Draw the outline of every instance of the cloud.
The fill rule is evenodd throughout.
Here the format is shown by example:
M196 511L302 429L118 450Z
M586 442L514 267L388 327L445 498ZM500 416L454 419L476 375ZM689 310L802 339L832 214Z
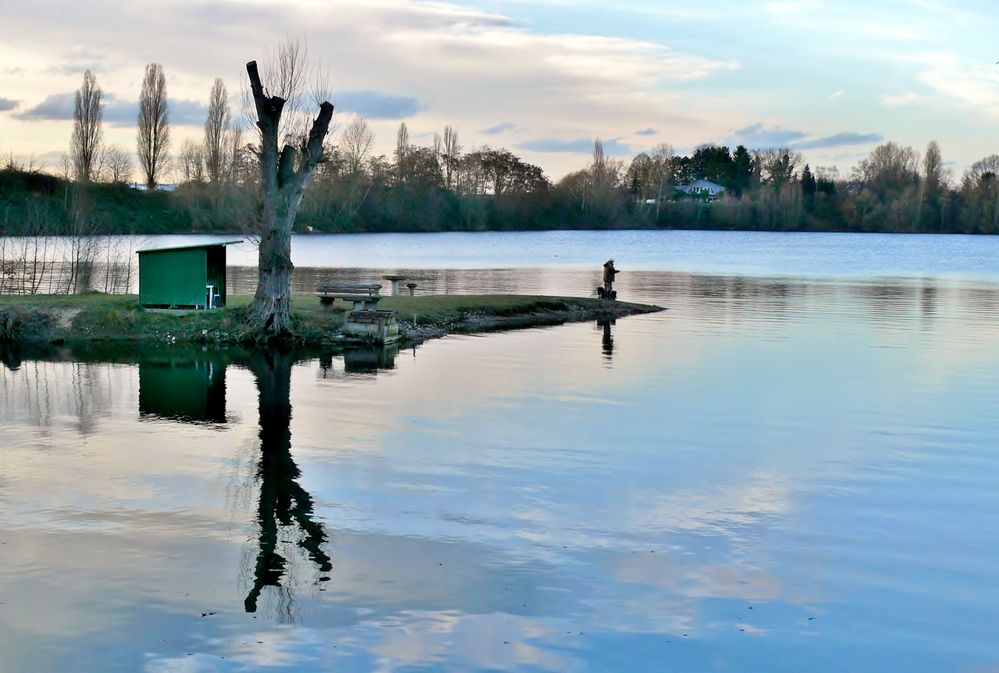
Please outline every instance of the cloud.
M497 135L516 129L516 124L509 122L504 122L480 131L480 133L487 135Z
M918 76L919 80L935 92L938 96L961 102L970 110L977 112L984 112L993 116L999 116L999 66L995 65L993 59L963 59L955 55L943 52L928 52L910 55L903 60L914 64L922 69ZM902 104L910 102L915 99L888 96L882 99L882 104Z
M588 154L592 152L594 147L594 140L590 138L584 138L568 140L553 138L542 138L523 142L517 145L518 149L547 153L575 153ZM616 139L602 141L604 150L607 155L630 155L632 152L629 146L621 143Z
M893 95L886 95L881 98L881 104L886 107L899 107L908 105L918 100L920 98L917 94L910 92Z
M13 110L18 107L19 101L13 99L9 99L0 97L0 112Z
M194 126L199 127L203 125L207 116L207 105L200 102L186 99L168 99L168 112L170 125L179 126ZM138 101L120 101L111 96L105 107L103 120L113 126L132 126L136 124L138 113Z
M645 136L650 136L655 135L659 132L655 129L650 127L634 132L638 135Z
M88 70L95 73L103 69L104 65L102 63L94 61L88 62L77 62L66 62L50 66L44 71L49 74L70 76L73 75L78 75L82 77L83 73Z
M19 119L32 121L41 120L73 120L75 92L50 94L42 102L15 115Z
M49 74L62 75L68 76L73 75L82 76L85 71L89 70L96 74L105 69L105 57L103 53L84 47L77 47L61 54L59 62L50 65L43 71Z
M114 126L123 126L136 124L138 110L138 106L137 102L112 100L106 102L103 117L104 121ZM172 102L168 102L170 121L173 122L174 112Z
M883 140L883 135L876 133L859 133L843 132L821 137L814 137L809 133L800 130L788 129L778 126L771 128L764 127L762 123L757 123L735 131L733 138L729 140L729 144L742 144L750 148L779 147L786 147L797 150L819 149L853 145L877 143Z
M53 120L58 121L72 120L74 116L75 92L69 92L48 95L41 103L14 115L18 118L29 121ZM185 125L202 126L207 115L207 105L196 101L183 99L168 99L170 123L181 127ZM114 126L130 126L136 123L138 107L137 101L128 101L120 100L113 94L105 92L103 119L105 123Z
M845 94L845 90L841 89L840 89L830 95L829 98L831 100L835 100L841 97Z
M762 123L758 123L736 130L732 144L742 144L752 148L780 146L786 146L796 141L807 137L807 133L800 131L783 128L779 126L771 128L765 128Z
M424 108L417 99L413 97L386 94L371 90L344 90L335 94L333 100L334 104L339 111L354 113L370 119L400 119L413 116Z
M407 119L412 134L452 125L474 145L494 137L478 130L516 119L522 137L637 137L626 129L642 129L652 120L691 135L713 132L728 113L707 81L742 68L738 54L715 55L700 42L657 35L654 39L573 31L563 26L538 26L513 4L485 11L453 1L391 0L341 0L335 13L313 11L314 0L258 0L223 3L179 2L152 22L148 6L99 0L85 4L35 0L18 13L19 32L36 37L23 51L38 58L10 59L9 64L31 63L30 76L38 75L40 89L21 95L20 113L50 92L77 88L79 72L66 79L45 70L51 67L72 69L96 62L105 64L96 74L102 86L134 101L143 65L154 59L164 64L172 94L183 99L206 100L212 77L222 75L233 92L245 77L239 66L248 58L266 59L268 48L252 49L234 60L233 44L272 44L276 27L282 34L309 35L310 62L330 65L337 112L361 114L373 121L378 153L391 150L390 120ZM545 169L553 173L570 170L574 155L553 153L543 158ZM66 50L83 33L100 48L91 52ZM116 122L134 124L132 110L122 107L107 112ZM150 36L168 29L172 39L162 44ZM684 89L697 82L698 96L688 96ZM52 23L51 14L57 11L60 21ZM67 108L61 118L71 118Z
M884 140L883 135L876 133L867 133L869 134L845 132L797 143L791 145L792 149L801 150L828 148L855 145L879 143Z

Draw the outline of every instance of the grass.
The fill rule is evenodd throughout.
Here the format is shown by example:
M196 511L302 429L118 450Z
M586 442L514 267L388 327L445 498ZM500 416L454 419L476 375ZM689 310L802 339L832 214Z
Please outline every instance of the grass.
M0 341L121 341L167 343L235 343L249 340L254 335L247 319L247 310L252 300L251 296L230 296L226 308L215 311L157 312L140 309L136 295L107 295L100 292L75 295L0 296ZM621 302L610 304L597 299L509 295L423 295L383 297L378 308L396 311L400 321L426 325L449 326L474 319L492 318L527 319L533 316L598 313L611 309L620 313L645 312L653 308ZM345 312L324 310L316 297L310 294L292 296L292 330L297 340L304 344L328 343L342 326Z

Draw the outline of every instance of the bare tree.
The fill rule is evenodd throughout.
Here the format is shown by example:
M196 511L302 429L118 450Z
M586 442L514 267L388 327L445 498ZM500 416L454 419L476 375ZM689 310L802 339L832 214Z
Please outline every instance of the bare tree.
M566 175L561 179L557 185L558 189L571 196L578 206L580 212L584 212L588 206L588 199L590 191L590 184L591 180L590 171L583 169Z
M918 182L919 157L917 152L910 147L902 147L893 142L887 142L875 148L867 159L862 160L854 170L854 179L871 189L877 194L882 195L892 192L897 192Z
M259 156L261 185L258 208L259 217L258 284L252 309L256 328L261 336L285 334L290 324L291 276L293 265L291 259L291 233L303 196L323 158L323 144L329 130L334 108L328 101L323 101L303 143L286 142L279 153L278 148L282 114L287 99L279 95L268 95L263 86L256 61L250 61L246 66L261 136Z
M927 197L935 196L945 185L947 181L947 172L944 167L940 148L937 141L933 140L928 144L923 163L924 171L924 195Z
M74 101L74 122L71 146L71 154L76 178L87 183L96 177L97 164L101 149L103 105L103 93L91 71L87 70L84 74L83 83L80 89L76 91Z
M994 154L986 157L981 160L976 162L965 172L962 183L962 191L971 188L976 188L984 183L995 181L999 176L999 155Z
M762 181L763 180L779 191L782 186L796 180L798 168L803 164L803 158L801 154L785 147L773 147L753 151L753 162L760 172Z
M341 136L341 144L343 151L346 171L348 175L356 175L360 173L373 144L374 137L373 133L363 118L356 116L346 127Z
M620 180L623 165L621 161L606 157L602 142L599 138L594 141L594 146L591 164L589 168L591 199L594 203L606 203L611 197Z
M310 82L309 52L307 42L302 39L287 39L273 53L268 53L258 66L262 80L268 82L268 94L282 99L284 103L277 133L279 142L306 142L311 122L306 106L307 98L316 99L316 106L329 95L329 84L323 78L324 74L316 70L314 81ZM257 118L256 102L251 89L243 86L241 98L241 114L244 127L256 125Z
M458 169L461 156L462 147L459 143L458 134L451 126L446 126L443 133L443 144L441 156L445 181L445 185L447 189L456 189L457 185Z
M649 156L649 177L656 190L656 217L659 217L662 203L668 191L672 189L673 179L673 173L674 149L669 143L660 143L655 146Z
M180 166L181 175L184 182L202 182L204 179L205 155L203 146L190 140L186 140L183 144L178 158Z
M113 183L129 183L131 179L133 169L131 157L126 151L117 146L111 146L106 148L103 154L102 162L107 178Z
M165 75L162 66L157 63L151 63L146 66L139 101L137 147L140 166L145 178L145 184L150 189L154 189L166 170L170 140L169 115Z
M945 185L947 175L943 164L941 152L938 143L934 140L930 140L923 161L923 179L920 185L920 190L914 224L917 228L923 224L924 219L930 220L927 223L934 227L940 227L943 213L940 202L940 194ZM928 207L928 211L924 211L924 205Z
M961 187L961 195L970 210L973 219L977 219L982 222L988 222L993 232L999 230L999 155L993 154L976 162L965 172Z
M395 154L396 158L397 178L398 185L405 183L408 177L408 157L410 148L409 133L405 122L402 122L397 132L397 140Z
M225 178L230 184L236 184L246 182L249 174L253 172L254 161L249 146L242 145L243 131L235 122L226 139Z
M225 180L228 135L232 132L232 121L227 92L222 78L216 78L210 94L208 113L204 128L205 133L204 144L204 163L209 181L217 190Z

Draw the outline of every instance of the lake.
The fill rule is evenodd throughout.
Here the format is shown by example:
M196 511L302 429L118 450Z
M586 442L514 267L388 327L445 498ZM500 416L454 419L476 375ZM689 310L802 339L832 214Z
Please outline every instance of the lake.
M515 234L297 238L298 286L329 276L376 279L388 271L407 270L425 292L534 292L589 295L607 256L618 262L620 298L656 302L670 311L615 321L442 339L406 351L270 354L179 347L148 354L103 348L0 349L0 420L5 444L0 493L0 671L681 671L980 672L998 669L999 540L999 251L993 238L677 232L558 232ZM234 284L253 289L244 250L230 250Z
M398 234L294 235L291 255L296 266L295 292L312 292L316 280L377 281L386 273L407 273L419 283L422 291L451 293L513 291L584 295L591 292L603 261L614 256L618 267L627 271L667 271L704 275L803 278L927 278L999 282L999 236L736 232L644 231L577 231ZM136 250L241 239L233 235L154 235L105 237L94 239L0 238L0 294L26 291L59 292L70 286L80 290L137 292ZM256 247L245 236L243 244L228 246L229 286L231 293L252 293L255 287ZM84 269L73 272L67 263L68 259L85 259ZM475 279L465 271L483 271ZM587 270L585 277L572 273Z

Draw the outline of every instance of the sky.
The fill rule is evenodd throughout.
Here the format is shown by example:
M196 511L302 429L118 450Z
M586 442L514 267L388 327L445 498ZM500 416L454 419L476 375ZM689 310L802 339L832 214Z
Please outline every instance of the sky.
M375 133L376 153L391 154L399 124L406 122L412 143L427 144L447 125L454 127L465 150L483 146L504 147L544 169L553 180L587 165L595 137L603 141L606 153L626 161L662 142L685 154L703 142L755 148L786 146L801 152L812 167L836 167L843 177L877 145L890 140L923 151L930 140L937 140L955 179L972 163L999 150L999 49L993 42L999 6L983 0L717 0L709 3L627 0L612 3L583 0L453 0L444 3L407 0L175 0L171 2L119 1L0 0L0 151L58 172L71 135L73 94L90 68L105 93L105 141L133 151L137 100L145 63L161 62L167 76L174 151L186 139L201 140L211 83L222 76L237 108L247 60L265 61L285 39L305 39L311 60L331 81L337 134L355 114L365 117Z

